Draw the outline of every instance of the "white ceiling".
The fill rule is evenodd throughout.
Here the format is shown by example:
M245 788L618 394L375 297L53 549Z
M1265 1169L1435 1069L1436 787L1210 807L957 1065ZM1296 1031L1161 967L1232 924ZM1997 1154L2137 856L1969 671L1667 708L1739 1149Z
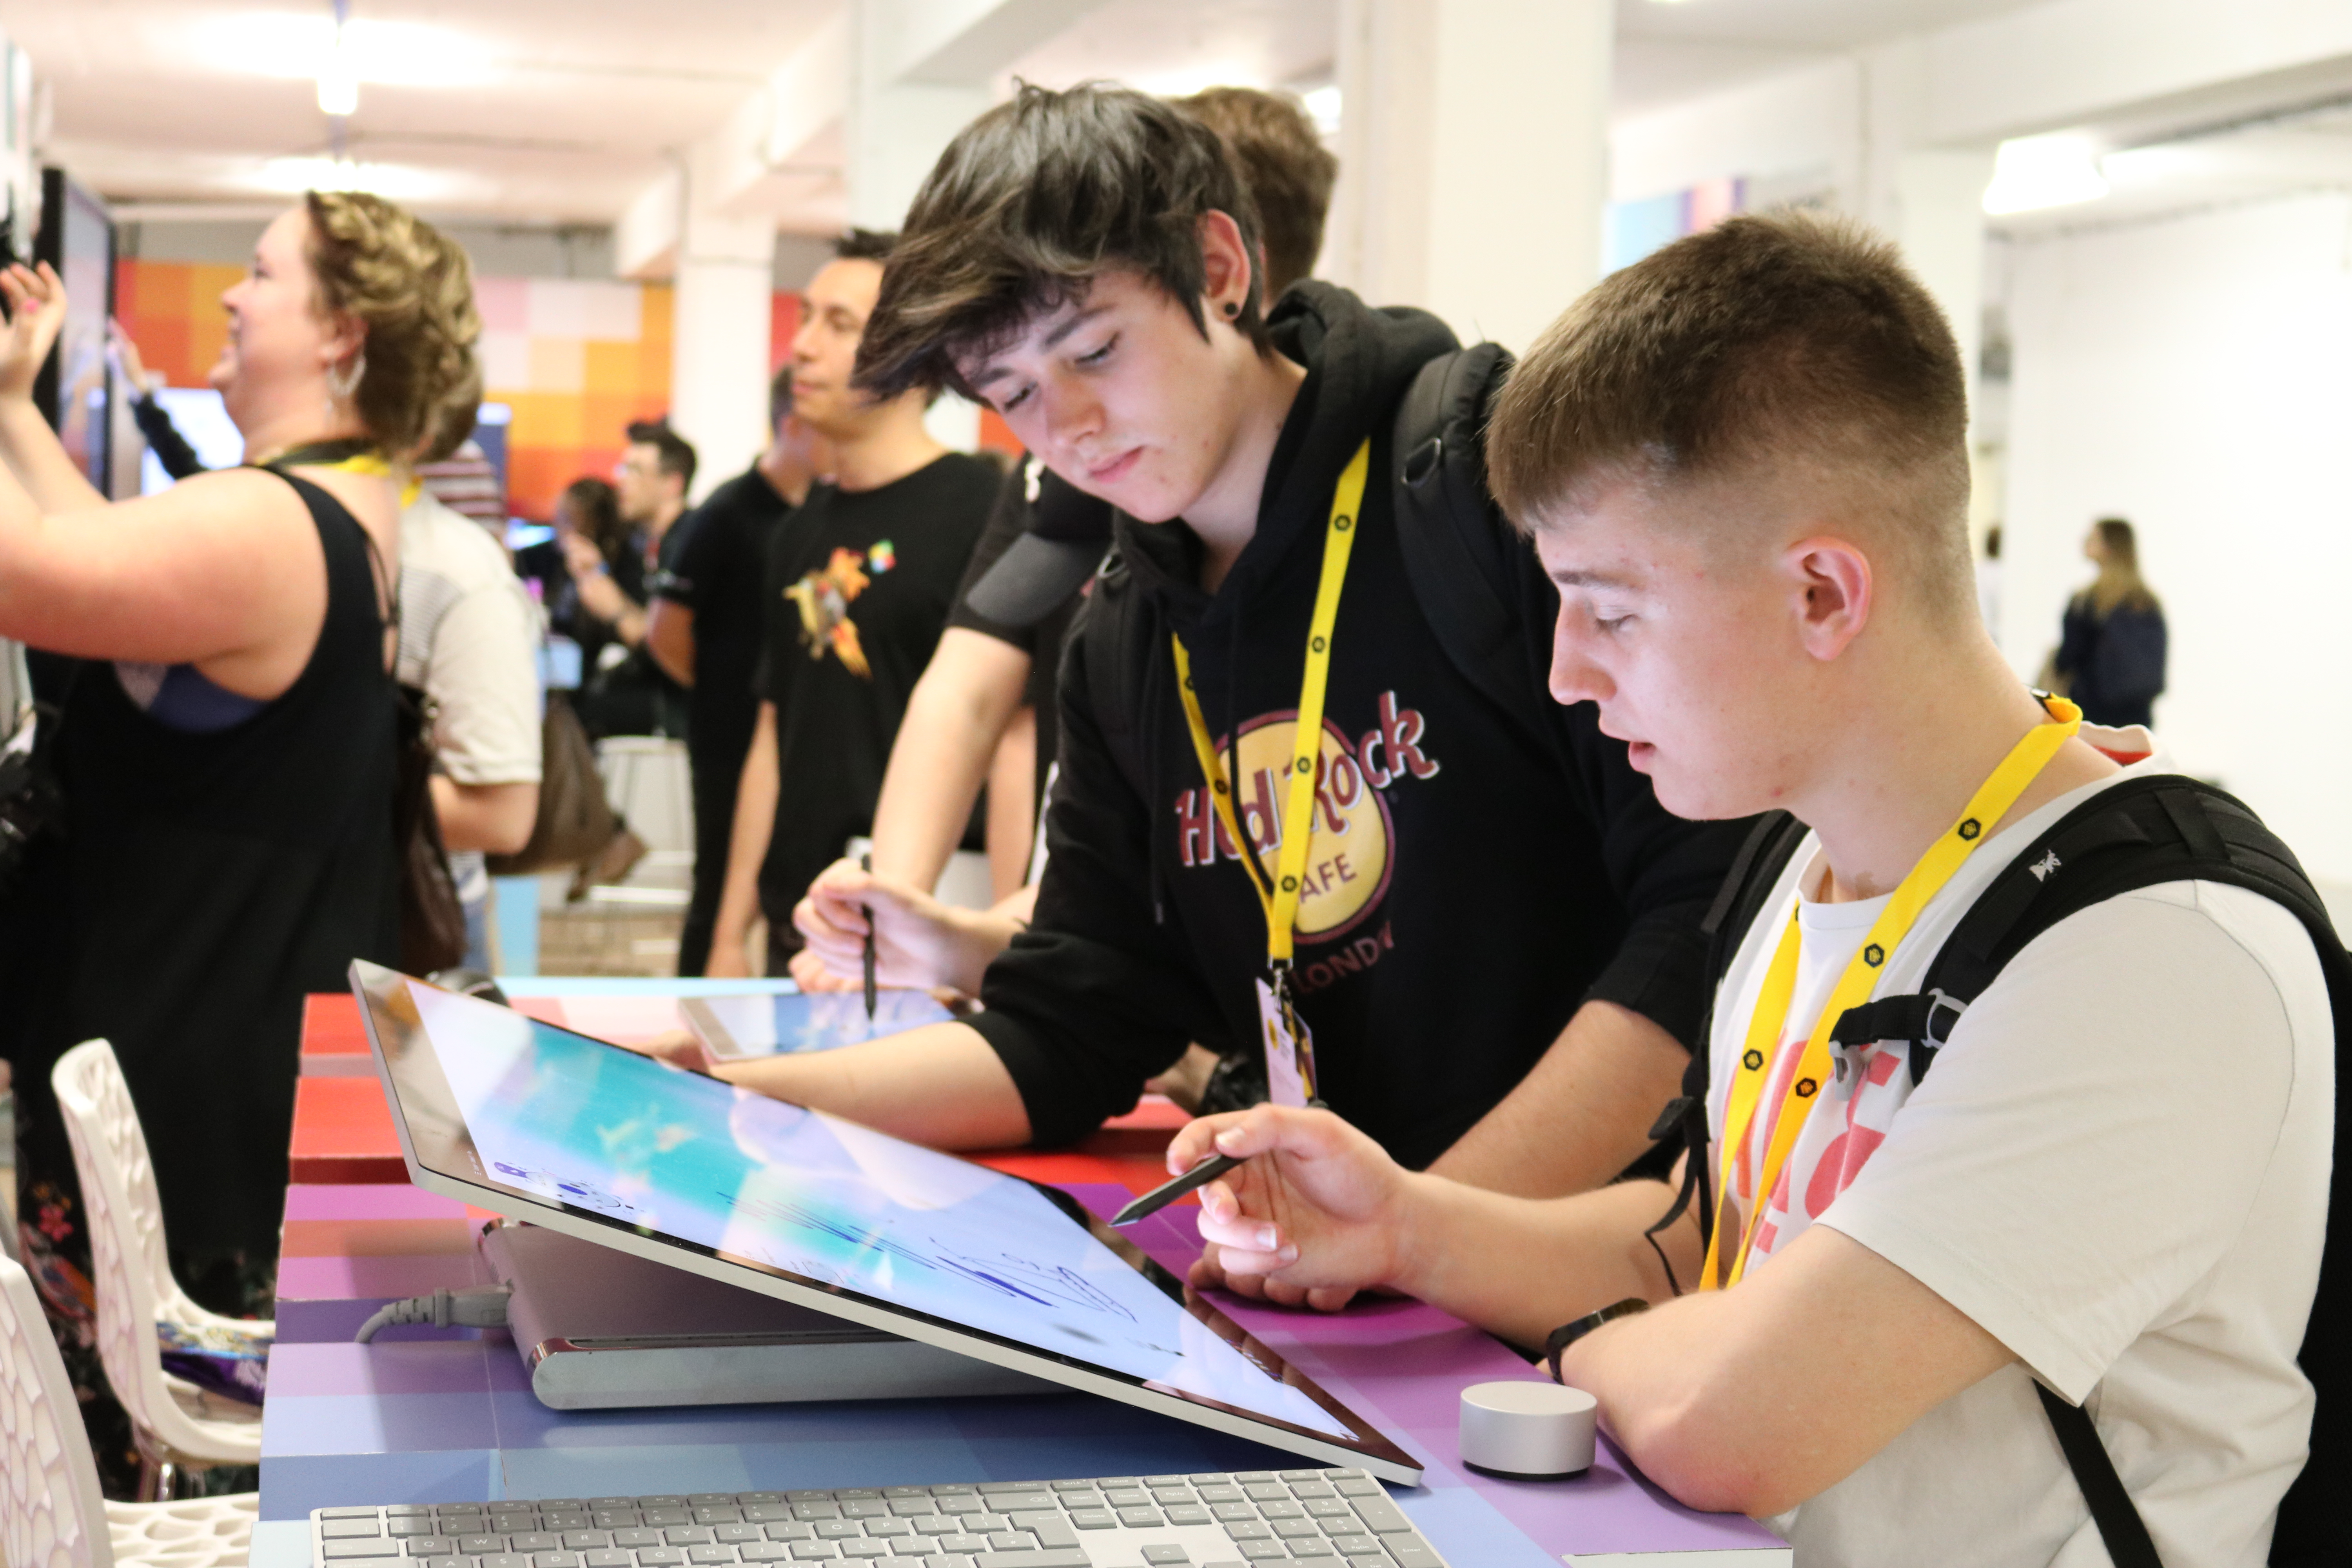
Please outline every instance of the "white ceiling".
M373 63L348 132L351 156L403 173L409 184L385 187L428 211L523 222L608 223L686 147L707 133L839 7L833 0L353 0L354 27L376 29L360 57ZM319 182L331 123L316 108L313 76L331 12L327 0L0 0L0 25L30 52L54 96L54 154L110 197L144 202L255 204ZM1630 115L1876 42L2022 9L2021 0L1617 0L1617 111ZM1330 74L1340 0L1107 0L1068 30L1019 60L1010 74L1056 86L1101 76L1166 92L1221 81L1312 86ZM2317 155L2302 144L2245 137L2226 154L2233 168L2271 157L2304 168ZM2294 133L2331 148L2352 138L2306 126Z

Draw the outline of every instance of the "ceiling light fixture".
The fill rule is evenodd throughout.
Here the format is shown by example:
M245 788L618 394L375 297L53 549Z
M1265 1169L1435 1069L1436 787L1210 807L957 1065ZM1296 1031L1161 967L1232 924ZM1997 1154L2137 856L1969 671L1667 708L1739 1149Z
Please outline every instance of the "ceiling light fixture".
M2109 194L2109 184L2100 169L2098 153L2090 138L2079 132L2064 132L2004 141L1997 149L1994 176L1983 194L1981 205L1986 215L2004 216L2095 201Z
M317 104L321 112L339 119L352 115L358 107L359 79L347 35L347 0L334 0L334 30L332 42L317 77Z

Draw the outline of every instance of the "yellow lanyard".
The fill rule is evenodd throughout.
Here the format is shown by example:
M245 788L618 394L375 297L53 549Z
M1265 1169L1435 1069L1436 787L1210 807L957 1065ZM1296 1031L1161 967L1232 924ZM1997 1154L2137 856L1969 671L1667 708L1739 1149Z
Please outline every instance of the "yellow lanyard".
M1801 943L1800 926L1793 909L1760 989L1727 1104L1717 1222L1700 1279L1700 1289L1716 1289L1739 1281L1759 1222L1829 1071L1829 1037L1845 1011L1868 1000L1890 959L1925 906L1953 877L1981 842L1988 827L2000 819L2083 722L2079 709L2062 698L2044 699L2053 721L2030 730L1979 789L1952 827L1927 850L1898 886L1844 972L1811 1033L1777 1118L1727 1279L1721 1273L1724 1223L1739 1152L1749 1131L1793 997Z
M319 466L334 470L347 471L367 476L391 479L394 477L393 466L381 456L373 453L362 453L331 463ZM413 475L403 483L400 492L400 503L404 510L414 502L423 488L422 481Z
M1181 640L1171 636L1181 700L1194 750L1218 816L1258 896L1266 920L1268 960L1279 984L1284 981L1292 958L1294 931L1313 830L1313 808L1334 623L1369 469L1369 438L1356 451L1336 487L1327 530L1327 542L1307 648L1286 801L1277 831L1280 844L1276 879L1270 883L1234 814L1232 788L1197 700L1188 655Z

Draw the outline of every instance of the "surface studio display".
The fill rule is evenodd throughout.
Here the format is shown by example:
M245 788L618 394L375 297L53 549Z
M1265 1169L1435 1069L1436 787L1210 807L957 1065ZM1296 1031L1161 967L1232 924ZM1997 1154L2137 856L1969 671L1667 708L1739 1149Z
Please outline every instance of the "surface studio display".
M413 1180L427 1190L987 1361L1336 1464L1360 1464L1385 1479L1415 1485L1420 1468L1407 1454L1066 1198L1013 1176L714 1079L362 962L351 971Z

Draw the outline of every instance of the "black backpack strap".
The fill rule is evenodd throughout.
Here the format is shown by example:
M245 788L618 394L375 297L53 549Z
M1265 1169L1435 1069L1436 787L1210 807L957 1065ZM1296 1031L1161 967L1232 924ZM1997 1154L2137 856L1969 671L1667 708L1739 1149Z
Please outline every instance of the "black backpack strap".
M1545 695L1529 681L1523 618L1515 603L1509 551L1521 547L1487 490L1483 442L1488 408L1513 361L1500 344L1482 343L1435 357L1422 366L1398 407L1391 445L1392 492L1402 552L1420 605L1451 660L1470 681L1514 716L1527 715Z
M1808 830L1786 811L1760 816L1735 858L1700 928L1709 948L1708 971L1711 989L1717 994L1731 959ZM1681 1184L1671 1209L1643 1234L1664 1264L1664 1257L1657 1238L1696 1204L1702 1236L1712 1235L1715 1202L1708 1171L1706 1103L1710 1072L1709 1053L1716 996L1712 996L1686 1066L1681 1095L1663 1108L1649 1134L1654 1142L1679 1136L1685 1151ZM1668 1281L1680 1293L1680 1286L1667 1264Z
M2200 880L2243 888L2280 904L2298 918L2314 942L2327 984L2339 1046L2352 1019L2352 966L2324 903L2292 852L2242 802L2213 786L2179 775L2153 773L2102 790L2049 828L2011 861L1977 900L1931 963L1920 994L1877 999L1842 1016L1832 1035L1842 1045L1895 1038L1910 1042L1914 1083L1925 1075L1958 1017L2027 944L2074 914L2117 896L2170 881ZM2308 1463L2282 1502L2270 1562L2300 1568L2352 1562L2352 1517L2330 1492L2352 1443L2352 1378L2347 1377L2336 1327L2347 1300L2343 1263L2332 1246L2326 1256L2299 1363L2318 1394ZM2118 1565L2156 1564L2155 1551L2086 1415L2043 1389L2042 1402L2111 1554ZM2331 1180L2331 1217L2352 1213L2352 1162L2338 1159Z
M2085 1409L2068 1402L2037 1381L2034 1386L2069 1465L2076 1478L2115 1568L2163 1568L2156 1548Z
M1065 650L1064 658L1082 658L1092 714L1107 747L1131 786L1147 801L1151 790L1138 741L1138 715L1142 704L1141 668L1129 644L1127 623L1139 607L1131 576L1118 547L1115 544L1105 559L1091 591L1083 598L1067 638L1078 647Z

